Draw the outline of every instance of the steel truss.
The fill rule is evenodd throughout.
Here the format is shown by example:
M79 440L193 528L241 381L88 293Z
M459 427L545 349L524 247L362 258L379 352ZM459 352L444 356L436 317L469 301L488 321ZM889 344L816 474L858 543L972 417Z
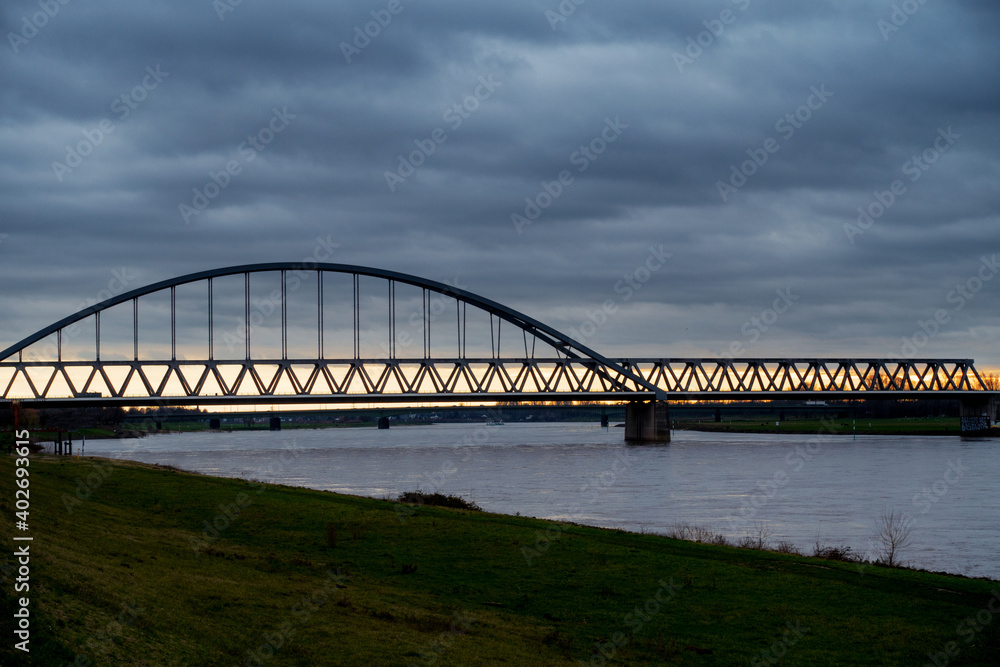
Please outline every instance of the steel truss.
M126 404L223 402L323 402L379 400L458 400L492 396L543 398L657 396L660 392L611 360L533 318L466 290L402 273L352 265L272 263L238 266L191 274L127 292L90 307L41 330L0 353L0 400ZM280 273L281 359L252 358L251 277L264 272ZM228 276L243 276L242 345L246 358L236 361L216 359L215 279ZM336 313L353 328L353 359L325 359L324 320L324 276L335 272L352 276L351 310ZM204 283L207 297L207 359L178 359L176 287L190 283ZM316 279L316 358L288 359L288 279L303 282ZM361 359L361 276L385 280L388 309L386 359ZM158 361L140 360L139 298L169 289L171 358ZM420 288L421 306L417 321L422 330L422 359L397 359L397 283ZM130 302L132 318L132 360L101 359L102 312ZM432 293L455 299L456 344L453 358L432 358ZM63 359L63 330L93 316L94 361ZM489 316L489 359L468 358L466 314L470 305ZM25 349L55 334L56 346L41 359L25 357ZM535 358L536 343L546 349L550 358ZM523 342L524 356L516 354ZM510 343L510 325L516 333ZM513 346L516 356L506 354Z
M653 392L630 378L591 360L575 359L398 359L190 361L28 362L12 363L15 372L2 386L5 398L19 379L31 393L17 397L21 400L69 401L78 402L95 401L142 405L170 402L211 403L343 402L403 401L428 402L479 400L552 400L649 398Z
M138 405L183 401L193 403L352 402L404 401L429 402L480 400L629 400L654 397L651 386L659 390L659 397L677 400L765 400L787 398L880 398L957 397L982 391L984 386L971 360L925 360L903 361L843 359L760 359L735 361L712 359L623 359L610 366L588 359L570 358L454 359L295 359L265 360L15 362L0 364L0 398L30 401L71 402L102 401ZM16 396L12 390L19 384L29 390Z
M678 400L686 397L722 399L784 397L895 397L900 398L982 391L985 387L971 360L801 359L618 359L618 364Z

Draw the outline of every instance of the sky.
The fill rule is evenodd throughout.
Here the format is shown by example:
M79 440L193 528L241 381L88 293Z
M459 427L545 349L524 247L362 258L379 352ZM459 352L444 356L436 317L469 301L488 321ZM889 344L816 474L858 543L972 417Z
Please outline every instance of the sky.
M0 347L5 347L103 297L183 274L230 265L314 259L384 268L454 284L540 319L610 357L807 357L974 358L982 371L1000 365L1000 40L1000 5L990 0L733 0L657 2L586 0L279 2L240 0L9 0L0 11Z

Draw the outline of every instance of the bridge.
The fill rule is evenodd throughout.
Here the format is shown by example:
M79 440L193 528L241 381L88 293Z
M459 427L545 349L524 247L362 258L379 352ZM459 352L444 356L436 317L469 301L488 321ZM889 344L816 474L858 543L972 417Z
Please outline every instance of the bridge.
M0 352L0 401L32 407L275 404L468 403L473 402L626 401L626 439L632 441L668 441L668 401L704 400L949 398L961 401L963 432L987 429L997 417L998 393L987 390L972 360L800 359L611 359L532 317L456 286L388 270L331 263L270 263L235 266L186 275L128 291L83 309L31 335Z

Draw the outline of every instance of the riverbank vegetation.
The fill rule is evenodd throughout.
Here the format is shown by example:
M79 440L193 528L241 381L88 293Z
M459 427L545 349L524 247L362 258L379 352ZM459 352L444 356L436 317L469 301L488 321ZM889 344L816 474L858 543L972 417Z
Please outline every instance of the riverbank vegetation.
M16 652L8 638L0 650L1 664L61 664L440 665L718 664L723 665L924 664L939 655L951 666L1000 663L1000 585L995 582L691 541L423 504L355 497L244 480L216 478L126 461L39 456L31 458L30 518L31 552L31 654ZM9 550L1 559L3 633L12 637L13 584L18 566ZM13 493L0 497L0 526L7 536L15 533ZM0 479L14 480L12 457L0 457Z
M677 420L676 429L715 432L812 434L821 433L833 433L850 437L854 435L960 435L960 421L958 417L916 417L848 419L843 418L815 419L776 419L773 415L768 418L723 419L718 422L710 420Z

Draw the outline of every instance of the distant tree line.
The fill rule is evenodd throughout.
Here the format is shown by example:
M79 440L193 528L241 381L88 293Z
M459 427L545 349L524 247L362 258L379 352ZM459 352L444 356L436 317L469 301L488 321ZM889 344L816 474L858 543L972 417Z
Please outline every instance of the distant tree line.
M119 407L88 407L86 408L53 408L37 409L21 408L20 413L20 426L31 428L47 428L71 430L100 427L113 429L119 427L125 418L125 411ZM9 409L0 410L0 428L13 428L13 411Z

